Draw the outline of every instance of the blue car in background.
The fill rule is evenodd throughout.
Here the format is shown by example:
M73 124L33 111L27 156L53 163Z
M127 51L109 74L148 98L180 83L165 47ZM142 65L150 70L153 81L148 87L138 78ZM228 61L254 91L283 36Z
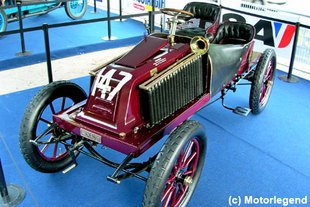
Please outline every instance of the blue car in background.
M69 17L74 20L83 17L87 9L87 0L68 0L60 2L59 1L43 0L20 0L22 5L21 10L23 18L35 15L45 14L62 6L64 6L66 12ZM17 0L0 0L1 7L0 8L0 32L5 32L7 27L7 23L18 19L18 15Z

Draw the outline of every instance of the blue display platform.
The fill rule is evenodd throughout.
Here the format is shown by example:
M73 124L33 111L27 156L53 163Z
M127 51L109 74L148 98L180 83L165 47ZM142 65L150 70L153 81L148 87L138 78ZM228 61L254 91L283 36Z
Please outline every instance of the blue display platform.
M308 205L288 205L292 206L309 206L310 202L310 132L309 128L310 124L310 97L309 92L310 82L301 79L298 84L289 84L276 79L270 101L264 112L256 116L251 114L247 117L239 116L223 108L219 101L195 114L192 118L201 122L205 127L208 138L207 158L199 184L188 206L193 207L203 206L220 207L230 206L228 202L230 196L248 196L270 198L275 196L281 198L303 198L307 195ZM112 169L83 155L79 156L78 161L79 165L68 173L44 174L35 171L26 164L19 150L18 133L21 119L26 106L31 98L40 88L37 88L0 96L0 153L7 182L21 185L26 191L26 198L20 206L25 207L35 206L54 207L91 207L102 206L125 207L137 207L141 205L145 183L135 178L126 180L118 185L108 182L105 177L112 174ZM238 105L243 106L248 106L249 86L239 86L237 92L226 95L226 104L233 107ZM118 160L124 159L124 155L108 149L104 149L98 146L99 151L108 157ZM141 159L145 159L160 148L164 140L145 153ZM88 78L81 78L74 81L88 91ZM244 206L280 206L284 205L240 205ZM277 76L284 73L277 72Z
M219 101L197 112L192 118L199 121L204 125L208 139L207 157L201 178L197 188L188 206L193 207L203 206L218 207L229 206L229 197L248 196L270 198L276 197L283 198L303 198L307 196L307 205L289 205L293 206L310 206L310 118L310 96L309 92L310 82L301 79L298 84L289 84L276 79L274 89L268 106L262 114L255 116L251 114L247 117L239 116L223 108ZM25 200L19 206L24 207L93 207L102 206L125 207L137 207L141 205L145 183L135 178L129 179L117 185L107 181L106 176L113 174L113 169L83 155L78 158L78 166L67 174L58 173L52 174L45 174L37 172L28 166L24 160L19 149L18 137L20 122L27 104L34 95L41 88L35 88L0 96L0 155L7 182L22 186L26 192ZM101 39L107 35L107 22L50 29L50 40L53 59L99 50L134 44L143 37L145 30L142 23L132 20L127 20L123 22L112 21L112 35L118 38L109 42ZM26 49L32 52L32 56L22 57L16 57L15 53L20 52L19 35L10 35L0 39L0 70L4 70L34 63L45 61L43 31L25 33L26 43ZM24 19L24 27L40 26L44 23L52 24L70 20L66 15L64 10L60 8L48 14ZM232 107L239 106L248 106L249 86L239 86L237 92L226 95L226 104ZM116 161L121 161L125 155L97 146L98 150L105 156ZM164 142L164 138L137 160L145 160L158 151ZM106 13L101 10L96 14L90 13L94 9L90 7L84 19L106 17ZM89 79L86 77L74 80L88 92ZM17 21L9 24L8 30L16 29L18 25ZM282 205L240 205L245 206L284 206ZM283 73L277 72L277 77Z
M111 21L112 33L113 40L104 40L103 38L108 36L108 29L107 22L101 22L54 28L49 29L50 46L52 59L56 59L85 53L95 51L131 45L140 41L146 32L143 23L130 19L120 21ZM38 31L24 33L26 50L31 52L30 56L17 57L16 53L21 52L20 38L19 34L5 36L0 38L0 71L46 61L44 41L44 35L42 30ZM39 26L43 25L44 23L53 24L73 21L66 14L64 8L60 8L46 14L35 16L23 19L24 28ZM93 13L93 7L89 6L85 16L80 20L86 20L90 19L103 18L107 17L106 11L97 9L97 13ZM14 30L19 28L18 22L12 22L8 24L8 30ZM117 14L111 14L111 16L115 16Z

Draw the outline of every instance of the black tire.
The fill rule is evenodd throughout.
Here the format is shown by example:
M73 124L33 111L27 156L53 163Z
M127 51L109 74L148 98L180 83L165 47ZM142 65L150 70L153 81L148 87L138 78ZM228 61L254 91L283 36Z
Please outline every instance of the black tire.
M7 23L8 23L7 19L7 15L5 14L4 10L0 8L0 32L5 32L7 28Z
M253 80L251 86L249 103L253 114L258 114L262 112L265 108L269 100L273 86L274 82L275 75L276 61L276 55L274 50L272 49L266 49L261 56L255 70Z
M87 10L87 0L69 0L65 2L65 9L66 13L70 18L74 20L82 18Z
M28 105L22 119L19 135L20 148L26 162L34 169L38 171L48 173L57 172L68 166L72 161L69 155L68 150L63 144L59 142L37 146L29 142L33 140L41 134L52 124L52 115L69 107L74 104L86 99L86 93L76 84L66 81L56 81L42 88L32 99ZM61 136L66 134L65 132L59 129L55 129L52 133L42 137L41 141L53 140L54 136ZM67 140L68 144L73 144L73 139Z
M190 120L185 122L174 130L169 137L158 154L150 172L150 174L146 184L142 207L157 207L163 205L167 202L168 206L174 206L174 204L179 204L176 206L186 206L190 199L198 182L204 163L206 152L206 137L203 128L200 123ZM170 193L176 196L178 202L173 203L169 203L169 195ZM186 165L181 162L186 163L192 155L196 152L191 161ZM189 156L184 156L185 152L185 149L190 149ZM181 188L183 185L184 195L182 199L182 192ZM191 174L187 175L184 175L192 170ZM179 176L175 177L176 173ZM175 193L173 189L173 188L175 188Z

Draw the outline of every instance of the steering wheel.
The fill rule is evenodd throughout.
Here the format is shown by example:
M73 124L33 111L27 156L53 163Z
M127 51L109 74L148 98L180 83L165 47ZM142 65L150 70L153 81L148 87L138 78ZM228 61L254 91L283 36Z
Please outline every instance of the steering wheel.
M194 14L190 12L178 9L170 8L162 8L160 11L165 14L173 16L177 16L179 15L183 17L184 18L189 18L194 17Z
M160 11L164 14L170 15L173 17L170 19L168 19L168 24L170 24L169 37L168 36L170 44L173 45L174 43L174 37L176 32L177 24L185 21L185 19L190 18L194 16L193 13L187 11L171 8L164 8Z

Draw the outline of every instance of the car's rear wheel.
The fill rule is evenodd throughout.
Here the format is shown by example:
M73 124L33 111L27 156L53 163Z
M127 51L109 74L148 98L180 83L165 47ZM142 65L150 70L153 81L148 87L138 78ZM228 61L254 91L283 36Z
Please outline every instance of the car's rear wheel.
M57 172L68 166L72 161L72 160L68 152L68 146L72 145L75 141L69 134L57 127L50 129L50 127L54 125L52 117L55 114L67 109L74 104L86 99L86 95L82 88L73 83L65 81L56 81L42 88L33 98L27 107L21 123L19 139L21 151L28 164L37 171L49 173L53 172ZM37 138L38 144L30 143Z
M249 99L251 109L253 114L258 114L264 110L269 100L271 92L273 87L275 75L276 61L276 55L274 50L272 49L268 49L263 52L263 53L260 58L255 71L251 87L250 94L250 101Z
M206 151L206 137L203 128L198 122L190 120L185 122L174 130L174 131L169 137L159 153L154 163L147 181L144 195L143 204L144 207L156 207L161 206L168 207L186 206L190 199L198 182L204 163Z
M66 13L70 18L74 20L79 19L83 17L87 9L87 0L68 0L70 1L66 1L65 5L65 9Z
M3 9L0 8L0 32L5 32L7 28L7 17Z

